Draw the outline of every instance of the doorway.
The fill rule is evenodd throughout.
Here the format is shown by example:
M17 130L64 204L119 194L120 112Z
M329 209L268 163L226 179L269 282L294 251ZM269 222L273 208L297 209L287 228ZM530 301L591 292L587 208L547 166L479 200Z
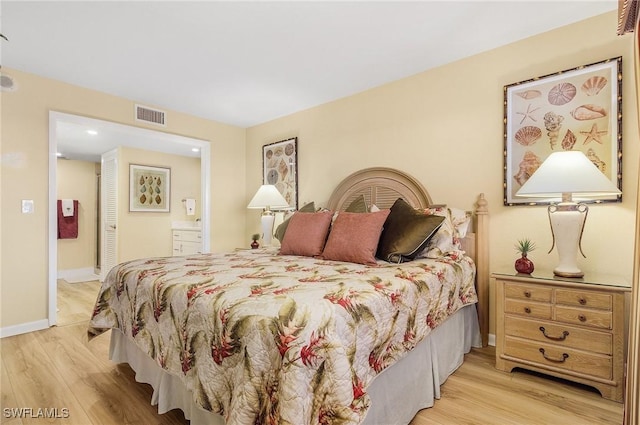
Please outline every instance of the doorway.
M57 324L57 266L58 262L57 229L57 153L63 144L68 153L74 151L80 157L88 158L92 155L99 157L102 153L119 146L173 153L181 149L198 149L200 160L201 206L200 204L203 252L209 252L210 248L209 232L210 220L210 143L205 140L190 138L154 130L53 111L49 112L49 199L48 203L49 251L48 282L49 291L48 308L49 327ZM118 136L110 138L109 146L84 135L81 141L73 141L69 138L62 141L62 132L70 123L80 128L90 129ZM99 230L100 238L104 237Z

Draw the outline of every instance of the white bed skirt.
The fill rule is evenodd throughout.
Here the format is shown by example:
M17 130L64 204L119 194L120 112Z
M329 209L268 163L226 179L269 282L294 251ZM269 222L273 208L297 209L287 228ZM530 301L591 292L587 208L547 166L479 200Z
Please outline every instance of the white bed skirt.
M440 398L440 387L446 380L463 362L464 354L469 352L472 347L481 347L481 341L475 304L463 308L430 333L427 339L423 341L403 359L379 374L367 390L371 400L371 405L363 424L370 425L407 425L419 410L433 406L434 400ZM128 363L135 372L136 381L150 384L154 390L151 401L151 405L157 405L160 415L176 408L181 409L193 425L224 425L224 419L220 416L204 410L193 403L193 398L179 378L166 372L118 330L114 329L111 334L110 355L111 360L117 363Z

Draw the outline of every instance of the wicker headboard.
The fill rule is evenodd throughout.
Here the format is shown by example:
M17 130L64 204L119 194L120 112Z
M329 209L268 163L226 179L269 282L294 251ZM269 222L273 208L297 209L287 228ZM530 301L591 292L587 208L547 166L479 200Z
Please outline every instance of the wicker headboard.
M358 171L345 178L335 189L328 202L327 208L334 211L338 211L346 209L352 201L361 195L363 195L367 205L375 204L380 209L390 208L399 196L416 208L425 208L432 204L431 198L426 190L417 180L405 173L391 168L379 167L374 167Z
M336 188L328 201L327 208L334 211L341 211L345 209L359 196L363 195L368 206L374 204L381 209L390 208L399 196L416 208L424 208L434 206L426 189L416 179L405 173L391 168L379 167L374 167L358 171L345 178ZM473 213L473 231L468 232L465 238L461 241L463 248L476 264L476 287L479 299L477 306L483 345L487 345L488 340L489 316L489 264L488 241L488 217L487 202L484 198L484 194L480 194L476 202L476 208Z

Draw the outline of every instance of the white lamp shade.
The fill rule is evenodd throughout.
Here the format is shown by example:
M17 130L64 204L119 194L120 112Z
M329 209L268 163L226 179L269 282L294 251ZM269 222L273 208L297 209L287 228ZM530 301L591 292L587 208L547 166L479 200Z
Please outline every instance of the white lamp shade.
M580 151L565 151L552 153L524 184L515 196L523 196L547 198L554 198L561 197L563 193L567 193L591 196L597 196L616 195L621 193L615 185Z
M261 186L249 203L247 208L252 209L261 209L282 208L286 208L290 205L274 185L261 185Z

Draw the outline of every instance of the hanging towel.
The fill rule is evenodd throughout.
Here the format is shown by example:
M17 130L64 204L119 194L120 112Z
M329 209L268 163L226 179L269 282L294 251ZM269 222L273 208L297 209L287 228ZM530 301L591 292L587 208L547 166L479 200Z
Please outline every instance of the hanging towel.
M57 200L58 235L58 239L70 239L78 237L78 200L72 200L73 213L72 216L65 216L63 210L63 206L64 200Z
M185 200L185 206L187 215L191 215L189 216L195 215L196 200L194 199L188 198L186 199Z
M64 217L73 217L74 215L75 208L74 207L74 200L70 199L62 199L62 212Z

